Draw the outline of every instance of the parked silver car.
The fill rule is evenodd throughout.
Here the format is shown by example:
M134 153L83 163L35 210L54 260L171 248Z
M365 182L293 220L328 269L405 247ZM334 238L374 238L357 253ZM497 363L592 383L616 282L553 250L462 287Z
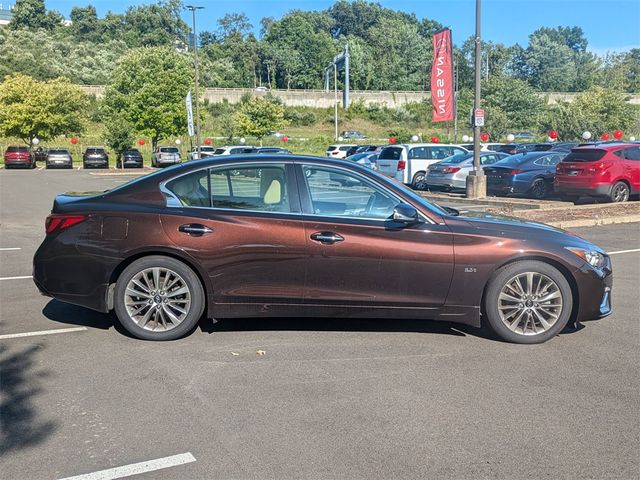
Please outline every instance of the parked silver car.
M192 147L187 156L187 160L197 160L201 158L205 158L214 154L215 147L208 145L200 145L200 154L198 154L198 147Z
M466 189L466 178L473 169L473 152L461 153L452 156L443 161L430 165L425 180L427 187L438 187L446 189ZM487 166L509 156L503 153L487 151L480 153L481 166Z
M178 148L174 147L161 147L156 148L152 154L151 163L152 167L162 167L181 163L181 158L180 153Z
M49 148L47 154L46 158L45 165L47 169L54 168L62 168L73 169L72 156L68 149L58 148L53 148Z

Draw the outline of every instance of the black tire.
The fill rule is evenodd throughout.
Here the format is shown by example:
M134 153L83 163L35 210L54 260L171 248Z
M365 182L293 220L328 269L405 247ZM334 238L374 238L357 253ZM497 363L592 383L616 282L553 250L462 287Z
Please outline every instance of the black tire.
M529 191L530 196L536 199L540 200L546 197L549 193L549 189L547 183L544 179L540 178L534 179L534 181Z
M193 330L203 313L205 306L205 295L202 284L194 271L182 262L173 258L156 255L141 258L130 264L119 276L114 292L114 308L119 321L126 330L139 339L159 341L172 340L183 337ZM154 331L143 328L134 321L127 311L125 304L125 293L127 286L133 277L144 270L157 267L171 270L179 275L184 280L184 284L188 288L191 299L191 304L186 316L181 322L171 329L166 331Z
M609 196L609 200L615 203L619 203L628 201L630 196L630 188L625 182L619 181L612 186Z
M418 171L414 176L411 183L411 188L415 190L425 190L426 188L426 172L422 171Z
M567 280L559 270L544 262L532 260L523 260L506 265L495 272L488 284L485 292L484 307L484 319L495 333L501 338L509 342L523 344L533 344L542 343L555 336L564 329L571 315L573 307L573 293ZM501 318L499 308L499 297L503 288L514 278L520 274L528 273L532 272L546 277L554 282L560 295L561 305L557 320L546 329L536 334L525 334L521 332L512 331ZM527 314L534 318L534 313L528 313L527 304L523 303L519 308L524 310L522 320L529 322L526 318ZM536 306L535 300L529 300L531 307ZM526 329L529 323L525 323L522 331Z

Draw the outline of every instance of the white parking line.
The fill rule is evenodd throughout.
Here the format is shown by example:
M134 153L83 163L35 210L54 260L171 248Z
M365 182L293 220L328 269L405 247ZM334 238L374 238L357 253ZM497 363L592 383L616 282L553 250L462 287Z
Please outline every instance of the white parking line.
M38 170L42 170L45 169L45 166L42 166L38 167Z
M83 167L79 166L78 165L77 170L79 170Z
M0 281L7 280L17 280L30 279L34 278L31 276L16 276L12 277L0 277Z
M190 452L186 453L157 459L113 468L71 477L67 477L60 480L110 480L139 474L154 471L197 461Z
M6 247L4 248L0 248L0 251L12 251L21 250L21 248L19 247Z
M612 255L628 253L636 252L640 252L640 247L639 249L634 249L624 250L618 251L608 252L607 251L608 255Z
M19 338L35 336L47 335L85 331L89 329L86 327L71 327L73 328L57 329L47 330L41 331L27 332L14 334L10 334L0 335L0 340L7 339Z

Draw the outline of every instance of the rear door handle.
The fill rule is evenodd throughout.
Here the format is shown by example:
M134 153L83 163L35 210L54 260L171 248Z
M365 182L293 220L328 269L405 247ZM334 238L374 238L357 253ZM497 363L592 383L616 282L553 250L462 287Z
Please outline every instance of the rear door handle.
M212 229L204 225L195 223L196 224L185 224L178 227L178 231L187 234L191 236L200 236L207 235L213 233Z
M315 241L319 242L323 244L335 244L333 243L344 241L344 237L340 235L333 232L318 232L311 234L310 238Z

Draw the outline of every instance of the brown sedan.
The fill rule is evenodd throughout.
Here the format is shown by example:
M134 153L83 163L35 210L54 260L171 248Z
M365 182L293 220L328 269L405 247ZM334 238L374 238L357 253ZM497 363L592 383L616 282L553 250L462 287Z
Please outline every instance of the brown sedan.
M488 215L465 216L430 203L403 186L355 163L316 157L248 155L194 161L148 175L109 191L91 194L66 194L58 196L46 224L47 235L34 258L34 281L43 294L103 312L114 310L125 329L142 339L170 340L191 332L200 318L308 316L411 318L452 321L478 326L485 321L503 339L519 343L540 343L558 334L567 323L610 315L612 275L610 259L600 248L578 237L545 225Z

